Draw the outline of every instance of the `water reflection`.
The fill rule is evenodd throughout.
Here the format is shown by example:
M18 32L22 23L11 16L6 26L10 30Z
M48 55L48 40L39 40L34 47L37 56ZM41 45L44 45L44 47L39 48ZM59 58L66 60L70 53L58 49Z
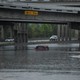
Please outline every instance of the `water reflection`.
M39 69L44 70L57 70L55 69L60 70L65 70L63 69L68 70L72 70L74 69L79 70L80 68L80 58L75 58L70 56L77 55L78 55L80 54L75 51L78 49L78 47L58 47L60 46L56 47L53 47L49 45L49 49L50 47L49 51L36 51L34 48L36 47L34 46L29 45L28 48L28 50L16 50L15 52L14 47L15 46L5 46L0 48L0 67L1 69L5 68L10 69L25 69L23 68L28 69L32 69L41 70ZM75 52L73 53L74 50Z

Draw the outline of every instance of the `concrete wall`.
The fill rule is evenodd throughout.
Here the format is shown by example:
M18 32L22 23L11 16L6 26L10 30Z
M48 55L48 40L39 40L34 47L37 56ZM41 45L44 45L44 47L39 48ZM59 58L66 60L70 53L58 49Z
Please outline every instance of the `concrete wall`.
M76 22L80 22L80 15L76 14L66 13L62 13L56 12L58 13L53 12L49 12L39 11L37 16L29 15L24 14L24 10L13 10L5 9L7 10L3 9L0 9L0 19L10 19L11 22L11 18L13 20L17 20L21 21L19 20L24 21L32 21L30 20L35 21L39 22L38 21L40 22L43 21L47 21L45 22L50 21L50 22L57 21L63 21L61 22L67 21Z

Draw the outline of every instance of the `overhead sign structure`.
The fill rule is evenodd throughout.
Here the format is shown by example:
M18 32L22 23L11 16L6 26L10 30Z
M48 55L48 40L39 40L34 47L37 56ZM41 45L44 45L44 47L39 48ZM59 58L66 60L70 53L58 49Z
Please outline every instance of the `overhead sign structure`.
M23 14L28 15L37 16L38 15L38 11L28 10L23 12L25 13Z

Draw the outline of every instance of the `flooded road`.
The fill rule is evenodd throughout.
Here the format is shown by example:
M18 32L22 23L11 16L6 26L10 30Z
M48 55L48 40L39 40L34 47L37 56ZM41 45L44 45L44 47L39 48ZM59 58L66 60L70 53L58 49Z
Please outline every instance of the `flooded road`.
M73 69L78 69L76 70L80 69L80 52L78 50L79 44L37 44L35 45L27 45L28 49L26 50L16 50L15 52L14 47L15 46L7 46L1 47L0 54L0 68L2 69L6 68L15 69L26 69L24 68L29 69L43 69L47 70L45 69L53 70L57 69L61 70L68 69L72 70ZM46 45L50 48L49 49L48 51L36 51L35 48L38 45Z
M48 73L44 72L0 72L0 80L80 80L80 75L74 74L68 74L70 73L66 74L57 74L46 72Z
M20 80L24 79L23 80L27 79L28 80L33 80L31 79L36 80L80 80L80 51L78 51L79 45L80 44L59 44L55 43L57 44L43 44L27 45L27 48L28 46L27 50L16 50L15 52L14 47L15 46L8 46L0 47L0 80ZM48 51L36 51L35 48L38 45L46 45L50 48L49 49Z

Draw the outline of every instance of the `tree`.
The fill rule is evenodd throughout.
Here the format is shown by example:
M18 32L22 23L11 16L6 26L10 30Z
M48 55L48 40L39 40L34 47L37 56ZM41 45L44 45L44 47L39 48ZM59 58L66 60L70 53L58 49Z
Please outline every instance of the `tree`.
M30 38L34 38L45 37L49 37L54 34L56 34L57 30L57 26L56 25L48 24L29 24L28 27L28 37Z

